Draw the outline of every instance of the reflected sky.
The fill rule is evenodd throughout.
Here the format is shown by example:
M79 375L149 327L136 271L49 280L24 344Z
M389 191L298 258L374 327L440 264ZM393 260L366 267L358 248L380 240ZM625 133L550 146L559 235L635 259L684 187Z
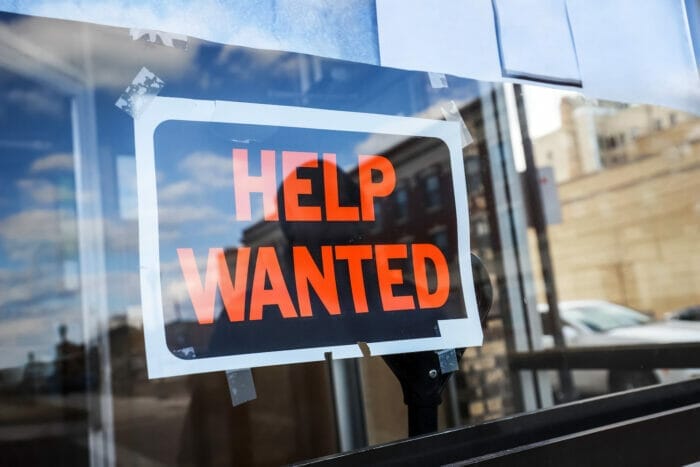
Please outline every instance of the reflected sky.
M138 231L136 219L123 217L126 192L117 179L117 158L134 158L133 120L113 104L143 65L164 80L163 96L240 101L398 115L441 118L440 105L453 99L460 105L479 97L478 82L448 77L449 88L433 89L425 73L395 70L292 53L227 46L190 39L187 51L133 40L126 29L84 25L83 36L77 37L74 23L0 14L3 30L32 43L50 62L74 76L95 93L99 154L90 155L99 159L104 219L109 312L113 316L129 315L132 324L139 325ZM52 359L59 323L68 323L68 338L74 342L82 340L79 281L70 105L70 93L40 79L37 61L20 61L0 69L0 162L2 182L0 188L0 304L1 340L6 351L0 357L0 367L23 365L31 348L39 358ZM190 154L191 158L179 161L172 174L161 173L162 198L173 210L162 213L162 221L212 213L216 206L187 206L184 201L191 201L186 180L172 177L178 170L199 173L215 184L222 154ZM352 150L381 151L397 142L371 135L352 142ZM127 164L121 168L123 181L133 169Z

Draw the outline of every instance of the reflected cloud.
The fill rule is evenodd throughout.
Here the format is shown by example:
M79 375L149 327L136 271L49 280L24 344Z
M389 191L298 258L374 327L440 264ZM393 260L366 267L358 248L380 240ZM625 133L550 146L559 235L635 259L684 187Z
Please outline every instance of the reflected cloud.
M123 252L136 251L138 247L138 230L136 221L121 221L105 219L104 223L104 227L106 246L108 250Z
M51 171L73 171L74 163L72 154L62 153L56 153L54 154L50 154L34 161L30 167L30 173L46 172Z
M32 200L36 203L43 205L53 205L59 198L59 189L52 183L46 180L36 179L19 179L16 183L19 190L22 195Z
M4 94L6 104L15 105L29 113L52 117L58 117L65 114L65 109L63 104L63 100L57 98L54 93L43 88L35 88L28 90L16 88L8 91Z
M52 146L54 144L48 141L36 140L16 140L0 139L0 147L4 148L25 150L34 151L44 151L50 149ZM0 109L0 118L2 115L2 109Z
M0 298L0 319L16 314L16 306L26 304L35 299L42 301L49 299L53 296L63 295L63 283L58 270L51 272L45 270L40 272L27 268L20 271L16 270L0 269L0 289L4 291Z
M163 224L167 224L180 226L182 223L201 221L214 222L219 222L224 219L224 215L216 209L209 206L185 205L177 206L161 206L159 209L159 221Z
M232 163L231 159L208 152L195 152L185 157L178 167L181 172L190 174L194 180L205 185L210 187L221 188L230 186L232 174Z
M198 185L189 180L185 180L172 183L162 188L158 194L159 201L163 203L170 203L189 199L193 196L196 196L202 194L202 189L201 185Z
M74 213L68 211L39 208L25 211L5 217L0 222L0 240L8 256L14 260L32 261L38 258L39 252L47 245L59 248L67 238L75 238L76 234ZM56 230L60 225L60 231Z

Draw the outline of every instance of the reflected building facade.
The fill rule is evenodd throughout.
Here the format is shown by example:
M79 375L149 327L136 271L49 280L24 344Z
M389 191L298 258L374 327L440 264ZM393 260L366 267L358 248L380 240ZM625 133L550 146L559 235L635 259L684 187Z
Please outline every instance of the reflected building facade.
M608 103L593 103L579 98L565 97L561 104L562 128L534 140L533 144L538 165L551 166L555 169L563 220L562 224L550 226L550 240L561 300L603 299L649 312L660 319L666 312L700 302L696 285L700 277L700 267L696 260L700 251L695 237L700 228L697 188L698 169L700 161L700 118L680 111L645 105L624 105ZM531 248L536 245L531 237Z

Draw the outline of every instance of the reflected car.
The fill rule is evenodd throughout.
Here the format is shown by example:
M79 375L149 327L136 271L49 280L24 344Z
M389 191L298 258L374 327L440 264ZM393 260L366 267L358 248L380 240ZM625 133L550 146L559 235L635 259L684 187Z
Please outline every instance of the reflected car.
M666 314L665 317L668 320L688 321L692 322L696 322L700 323L700 304L692 306L673 311Z
M627 307L601 300L560 301L559 310L565 343L569 347L585 347L696 342L700 342L700 323L677 320L656 320L645 314ZM653 384L673 382L700 376L700 368L690 369L591 370L572 370L572 376L576 392L582 396L588 396L620 391ZM542 303L538 307L543 325L543 347L548 348L554 347L547 305Z

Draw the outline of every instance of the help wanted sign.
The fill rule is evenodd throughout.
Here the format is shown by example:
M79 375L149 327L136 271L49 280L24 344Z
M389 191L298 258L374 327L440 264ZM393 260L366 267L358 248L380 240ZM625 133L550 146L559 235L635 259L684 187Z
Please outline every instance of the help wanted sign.
M482 338L475 298L469 251L467 198L458 123L402 117L271 105L156 97L135 121L138 184L141 293L149 377L156 377L321 360L330 352L333 358L361 357L360 341L367 343L372 355L379 355L480 345Z

